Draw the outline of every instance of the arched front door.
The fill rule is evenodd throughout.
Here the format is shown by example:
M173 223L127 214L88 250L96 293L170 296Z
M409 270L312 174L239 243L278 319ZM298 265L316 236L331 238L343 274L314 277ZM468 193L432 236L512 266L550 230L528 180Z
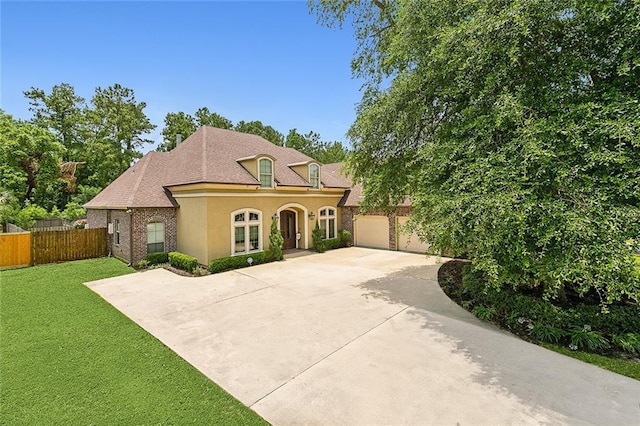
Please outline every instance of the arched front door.
M288 249L296 248L296 215L294 211L288 210L284 210L280 212L280 229L284 239L283 247L285 250Z

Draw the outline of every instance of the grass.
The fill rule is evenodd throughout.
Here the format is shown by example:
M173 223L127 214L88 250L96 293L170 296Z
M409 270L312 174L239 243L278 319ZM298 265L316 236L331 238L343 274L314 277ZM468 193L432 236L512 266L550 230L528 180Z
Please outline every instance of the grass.
M588 363L593 364L607 370L638 380L640 380L640 363L635 361L619 358L613 358L597 354L579 351L573 351L563 346L547 343L539 343L541 346L567 356L575 358Z
M86 287L83 282L134 272L119 261L111 258L89 260L2 271L0 277L0 424L24 425L59 424L265 424L264 420L242 404Z

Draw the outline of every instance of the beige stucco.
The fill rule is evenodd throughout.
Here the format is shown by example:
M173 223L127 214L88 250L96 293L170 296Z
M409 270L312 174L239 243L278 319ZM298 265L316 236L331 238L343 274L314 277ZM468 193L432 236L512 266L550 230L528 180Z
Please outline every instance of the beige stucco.
M295 188L291 187L270 189L237 185L227 185L196 184L170 188L180 206L177 211L178 237L178 250L197 257L200 263L205 264L216 258L232 255L232 213L242 209L258 210L261 214L261 242L263 250L267 250L272 216L286 209L294 211L296 215L296 226L299 233L298 248L310 248L312 244L311 233L318 219L320 208L330 206L336 209L337 229L341 229L339 209L337 205L343 195L344 190L336 189L313 190L301 187ZM308 218L313 211L315 219Z

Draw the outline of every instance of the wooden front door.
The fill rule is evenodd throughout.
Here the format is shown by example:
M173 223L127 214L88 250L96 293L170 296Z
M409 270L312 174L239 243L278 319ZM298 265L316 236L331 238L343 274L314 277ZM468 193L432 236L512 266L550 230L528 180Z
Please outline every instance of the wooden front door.
M296 227L295 212L288 210L283 210L280 214L280 229L284 239L283 247L285 250L288 249L296 248Z

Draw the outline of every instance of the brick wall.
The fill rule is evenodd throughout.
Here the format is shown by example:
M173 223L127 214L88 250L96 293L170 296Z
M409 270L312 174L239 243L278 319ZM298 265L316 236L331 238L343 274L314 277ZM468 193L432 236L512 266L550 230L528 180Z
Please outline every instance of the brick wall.
M177 248L177 226L176 213L174 208L142 208L140 209L133 209L132 216L132 256L130 262L135 264L140 260L144 259L147 253L147 232L146 228L148 223L159 222L164 223L165 227L165 251L175 251Z
M131 247L130 246L130 232L131 214L130 214L123 210L110 210L109 213L110 218L109 222L114 224L113 230L113 234L110 235L111 251L112 255L127 262L130 262Z

